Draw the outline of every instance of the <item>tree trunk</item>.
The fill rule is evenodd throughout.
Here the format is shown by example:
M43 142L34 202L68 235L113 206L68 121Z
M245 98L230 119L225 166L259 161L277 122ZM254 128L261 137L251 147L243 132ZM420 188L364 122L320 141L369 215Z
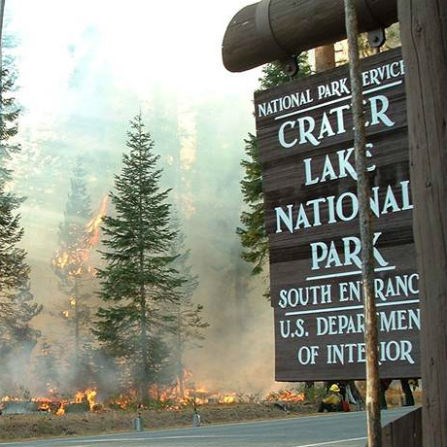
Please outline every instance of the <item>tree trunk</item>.
M335 67L335 54L334 45L332 44L330 45L322 46L315 48L315 66L316 72L324 71Z
M0 57L1 55L2 41L3 23L4 14L5 0L0 0Z
M447 136L446 131L447 107L447 2L443 0L399 0L399 13L403 54L406 67L407 108L410 152L410 171L414 204L414 234L420 278L421 314L421 354L423 394L423 447L447 446L447 271Z
M1 75L3 66L2 61L2 54L3 56L2 47L2 38L3 28L4 14L5 0L0 0L0 113L2 108L1 102L2 78L1 80L2 76Z
M345 0L346 27L348 40L349 66L352 96L352 107L354 130L354 141L355 161L357 177L357 188L359 204L359 218L362 260L362 285L364 305L365 327L366 367L366 402L368 447L382 447L381 429L378 358L378 330L374 288L374 270L373 235L370 202L370 187L367 172L366 152L365 119L363 107L363 99L360 60L359 56L358 39L359 30L354 0Z

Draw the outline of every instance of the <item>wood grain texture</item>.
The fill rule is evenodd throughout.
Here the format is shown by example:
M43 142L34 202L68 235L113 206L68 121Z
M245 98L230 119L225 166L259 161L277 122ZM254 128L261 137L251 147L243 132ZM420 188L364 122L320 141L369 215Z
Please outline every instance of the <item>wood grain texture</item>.
M347 67L344 66L273 89L255 94L256 120L263 179L266 230L269 238L271 302L275 318L276 381L292 381L365 378L364 334L359 325L363 309L360 280L361 263L353 248L359 239L359 223L354 201L357 191L354 156L347 155L353 146L352 118ZM396 49L364 60L362 66L365 95L365 117L370 124L367 128L371 188L376 210L373 220L373 230L377 236L375 247L377 261L375 279L376 297L382 330L379 339L382 343L380 375L387 378L418 377L420 373L418 282L412 227L412 214L405 92L401 53ZM375 125L371 105L378 94L380 98L382 117ZM299 120L306 120L307 131L313 127L314 139L309 136L300 143ZM284 124L289 122L284 140L291 144L285 148L280 141L279 133ZM314 362L305 362L306 346L314 349ZM394 67L389 78L379 80L378 73L386 74L386 67ZM293 108L286 98L295 96L297 102ZM334 108L343 108L343 116L334 112ZM411 353L403 354L410 345ZM304 104L298 103L302 93Z
M237 12L228 25L222 42L222 54L224 66L230 71L239 72L292 55L296 55L303 51L339 41L346 37L345 21L343 0L271 0L267 8L264 1L249 5ZM381 25L386 27L397 21L397 0L357 0L359 23L360 32L377 29ZM267 31L259 26L257 19L260 9L267 11L269 15L267 21L270 25Z
M421 274L421 343L423 395L423 447L447 446L447 238L447 134L446 130L447 110L447 4L444 0L399 0L399 17L404 58L407 66L406 85L408 100L408 117L411 178L415 205L414 220L414 231L418 260L418 267Z

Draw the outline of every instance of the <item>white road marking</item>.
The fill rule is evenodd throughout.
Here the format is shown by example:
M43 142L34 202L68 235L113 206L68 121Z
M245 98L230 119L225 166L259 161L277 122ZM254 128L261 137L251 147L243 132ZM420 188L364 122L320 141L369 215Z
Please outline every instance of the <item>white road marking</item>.
M302 445L298 445L294 447L317 447L337 444L345 442L356 441L365 440L368 438L364 437L360 437L356 438L350 438L346 439L329 441L316 443Z

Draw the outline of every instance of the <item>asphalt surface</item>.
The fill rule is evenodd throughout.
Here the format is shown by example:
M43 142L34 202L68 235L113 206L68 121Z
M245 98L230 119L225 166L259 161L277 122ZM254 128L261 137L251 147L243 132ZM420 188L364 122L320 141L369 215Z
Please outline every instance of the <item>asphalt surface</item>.
M134 447L288 447L365 447L366 441L366 415L364 411L345 413L328 413L311 416L256 422L232 424L210 425L171 430L147 431L107 435L21 442L8 442L0 443L0 447ZM404 407L390 410L382 411L382 426L391 421L414 409L416 407Z

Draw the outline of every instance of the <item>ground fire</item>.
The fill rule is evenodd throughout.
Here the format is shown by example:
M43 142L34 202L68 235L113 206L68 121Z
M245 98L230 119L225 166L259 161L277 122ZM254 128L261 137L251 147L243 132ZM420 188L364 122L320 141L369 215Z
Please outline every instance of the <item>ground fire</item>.
M73 398L43 397L35 397L27 399L23 398L6 396L0 399L0 409L3 414L25 414L37 412L46 412L61 416L69 412L98 411L102 406L96 403L96 395L97 393L95 389L85 389L87 390L77 392Z
M72 398L44 397L36 397L28 400L6 396L0 400L0 406L5 414L41 412L48 412L60 416L70 413L91 412L99 412L114 409L129 410L139 408L140 404L136 399L136 392L130 390L128 393L106 399L102 402L97 402L98 391L95 387L76 392ZM175 384L164 388L158 387L151 387L148 394L154 406L169 411L175 411L189 406L194 408L207 405L229 405L239 403L258 403L262 401L268 403L280 402L285 405L304 402L304 393L288 390L284 390L270 393L263 399L254 394L209 390L204 387L184 387L184 397L179 397L178 388Z

